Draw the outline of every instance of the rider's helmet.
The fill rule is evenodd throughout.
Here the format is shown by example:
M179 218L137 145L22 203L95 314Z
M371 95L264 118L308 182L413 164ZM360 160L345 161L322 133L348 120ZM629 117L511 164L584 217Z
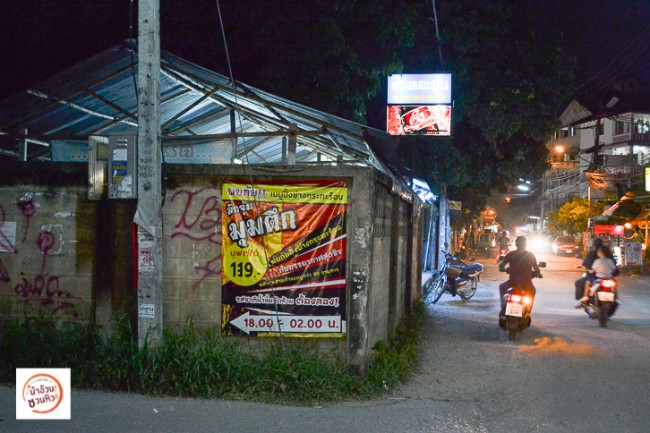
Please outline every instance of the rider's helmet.
M591 245L594 250L596 250L602 246L603 244L603 242L601 238L600 237L596 237L592 240Z
M515 244L517 248L521 248L525 249L526 247L526 237L524 236L518 236L515 241Z

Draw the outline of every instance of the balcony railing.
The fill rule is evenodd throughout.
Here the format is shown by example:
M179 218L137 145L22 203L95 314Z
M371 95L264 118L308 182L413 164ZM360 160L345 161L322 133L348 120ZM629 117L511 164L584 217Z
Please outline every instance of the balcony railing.
M628 142L639 142L650 143L650 133L627 132L629 133L618 134L612 135L612 144L616 144Z
M635 133L637 132L633 133L633 141L648 142L650 142L650 133Z
M579 160L575 160L561 161L551 159L551 160L548 161L551 167L551 169L559 169L568 170L573 169L579 166L580 162Z

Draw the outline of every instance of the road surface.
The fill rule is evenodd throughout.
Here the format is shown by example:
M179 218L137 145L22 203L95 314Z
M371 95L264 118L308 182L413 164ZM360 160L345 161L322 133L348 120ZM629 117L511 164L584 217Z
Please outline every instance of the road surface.
M535 280L538 290L532 325L514 342L509 342L506 333L497 328L498 284L506 275L498 273L492 259L481 260L487 269L475 297L466 303L445 293L437 305L430 306L430 319L423 330L421 365L406 384L373 401L337 403L314 407L292 407L233 401L160 398L86 391L73 391L71 421L15 421L15 389L0 386L0 432L328 432L374 433L389 432L640 432L650 432L650 279L646 277L624 277L619 279L622 289L622 306L605 330L574 306L572 281L581 275L575 268L578 259L549 257L542 280Z

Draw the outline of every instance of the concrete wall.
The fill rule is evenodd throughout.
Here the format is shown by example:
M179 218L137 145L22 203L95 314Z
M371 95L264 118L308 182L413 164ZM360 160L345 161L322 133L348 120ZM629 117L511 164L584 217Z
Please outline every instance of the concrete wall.
M390 288L395 282L391 280L391 259L395 259L391 255L391 240L393 233L391 226L394 215L394 199L385 188L380 188L375 192L373 218L374 227L372 239L372 250L368 252L372 254L372 269L370 280L369 308L371 312L369 324L369 346L372 347L378 340L386 340L389 334L388 324L389 314Z
M51 312L87 321L91 316L93 301L92 290L95 265L94 242L95 208L85 200L87 182L74 171L66 173L66 167L58 174L43 165L13 165L3 163L3 169L0 175L0 266L0 315L22 316L23 314L34 315Z
M372 168L351 166L259 167L236 166L170 165L165 169L168 178L163 213L163 314L166 327L180 327L190 318L200 326L221 326L221 215L222 211L221 188L223 179L248 179L252 176L257 181L276 179L344 179L348 182L346 282L347 330L344 346L338 338L332 345L343 348L352 366L361 370L376 341L387 339L419 295L421 265L422 215L418 199L415 207L391 191L391 180ZM0 252L0 315L20 316L49 310L73 318L103 322L125 316L135 323L136 304L131 223L136 200L88 201L87 196L87 167L82 164L42 164L9 162L0 178L0 220L3 224L0 245L10 252Z
M412 303L420 298L422 259L423 216L421 203L418 199L415 204L406 202L396 195L391 194L386 186L378 182L372 198L373 205L372 250L370 251L372 258L368 301L369 305L368 322L368 347L371 348L378 341L387 339L407 313L411 311Z
M163 211L163 258L164 262L163 279L164 298L163 303L163 315L166 325L177 326L191 319L198 325L220 325L221 293L221 175L198 174L171 176L172 184L168 190Z

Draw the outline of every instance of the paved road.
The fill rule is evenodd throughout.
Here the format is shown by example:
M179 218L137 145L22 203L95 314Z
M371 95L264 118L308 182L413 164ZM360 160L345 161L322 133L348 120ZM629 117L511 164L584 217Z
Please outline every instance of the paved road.
M621 278L623 305L605 330L574 307L572 281L580 276L574 266L578 259L548 257L543 280L537 280L538 293L531 327L515 342L509 342L505 333L497 328L497 285L505 275L497 273L492 260L486 260L487 269L476 296L466 303L445 294L438 304L430 307L431 318L425 327L421 367L406 384L377 400L365 402L344 402L323 407L290 407L231 401L151 398L133 395L75 391L72 402L73 421L15 422L15 390L0 386L0 432L329 432L571 432L648 432L650 428L650 279L637 277Z

